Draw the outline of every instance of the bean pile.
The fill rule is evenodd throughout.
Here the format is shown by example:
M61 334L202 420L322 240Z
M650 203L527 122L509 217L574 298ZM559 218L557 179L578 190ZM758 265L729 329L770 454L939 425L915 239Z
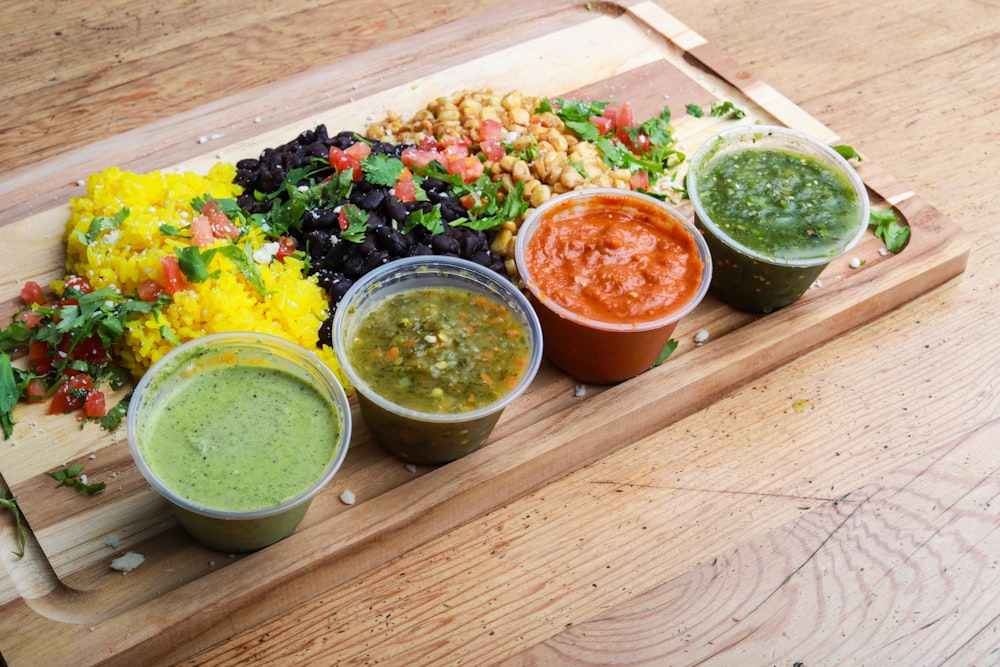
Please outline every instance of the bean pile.
M503 259L491 249L485 232L448 225L466 216L466 208L449 193L448 183L427 177L421 184L428 201L402 202L393 194L390 187L374 184L363 178L356 182L347 200L324 202L321 207L303 213L301 228L288 230L300 249L304 249L310 257L310 270L330 296L331 312L352 284L364 274L395 258L418 255L447 255L461 257L506 275ZM275 204L275 200L255 196L255 192L270 194L279 190L290 172L298 168L328 160L331 146L345 150L357 141L358 133L343 130L331 138L322 123L313 130L307 130L288 143L263 150L258 158L239 160L234 182L245 188L237 203L249 213L268 213ZM349 202L368 213L368 229L361 243L342 239L338 216L339 208ZM435 235L421 226L403 234L403 222L410 213L418 209L428 212L436 206L440 209L444 232ZM406 144L392 144L380 141L370 141L372 153L399 158ZM330 344L330 319L320 331L320 343Z

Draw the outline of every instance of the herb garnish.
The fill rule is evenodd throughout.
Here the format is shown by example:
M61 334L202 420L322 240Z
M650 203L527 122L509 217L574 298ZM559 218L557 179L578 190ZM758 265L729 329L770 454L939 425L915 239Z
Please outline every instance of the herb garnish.
M678 347L678 340L671 338L667 342L656 360L653 364L653 367L657 367L666 361Z
M113 217L97 216L91 220L88 230L85 234L77 230L74 233L78 240L84 245L91 245L102 233L118 228L130 214L130 210L125 206Z
M26 538L21 515L19 508L16 503L16 496L9 498L0 498L0 506L9 510L14 514L16 534L20 550L12 552L19 558L23 558L25 552Z
M84 495L93 495L103 490L107 485L103 482L88 484L79 477L85 467L82 463L77 465L54 471L48 473L52 478L59 482L60 486L71 486L80 493Z
M881 210L871 209L869 225L876 237L882 240L889 251L895 254L901 251L909 238L910 232L909 226L901 224L893 211L889 209Z

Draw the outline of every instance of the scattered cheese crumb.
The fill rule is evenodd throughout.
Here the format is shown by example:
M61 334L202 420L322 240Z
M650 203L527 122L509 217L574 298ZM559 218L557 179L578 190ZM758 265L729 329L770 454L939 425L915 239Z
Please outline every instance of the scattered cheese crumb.
M106 546L112 548L116 548L119 543L118 537L112 533L106 538L105 542Z
M582 384L577 384L574 389L574 397L583 397L586 393L586 385Z
M410 463L405 466L408 471L415 474L417 469L415 464Z
M856 257L855 257L851 259L849 264L851 268L859 268L861 267L863 263L861 259Z
M356 495L351 491L345 489L339 496L340 501L346 505L353 505L356 500Z
M704 329L700 329L695 335L694 338L694 342L699 346L703 344L708 340L710 336L710 332Z
M110 567L115 570L121 571L124 575L140 566L145 560L143 555L133 552L128 552L120 557L112 560Z

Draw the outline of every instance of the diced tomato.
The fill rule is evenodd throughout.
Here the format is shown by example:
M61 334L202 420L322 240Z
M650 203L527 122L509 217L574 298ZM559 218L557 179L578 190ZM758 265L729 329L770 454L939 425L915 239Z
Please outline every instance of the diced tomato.
M329 160L331 168L340 173L344 172L351 168L352 171L352 181L358 181L361 179L362 173L361 165L359 160L350 155L345 151L335 146L331 146L329 153Z
M95 388L92 378L84 373L75 373L69 375L65 381L60 385L54 394L48 410L48 414L62 414L81 407L88 396Z
M589 121L596 126L601 135L605 135L614 129L614 118L606 116L590 116Z
M77 343L70 352L72 341L72 335L68 333L64 335L59 347L62 352L69 355L70 359L87 361L100 365L106 364L109 360L109 356L99 336L95 334Z
M424 168L433 161L437 161L443 164L446 162L441 152L434 150L429 150L417 148L411 146L403 150L401 154L401 161L408 167Z
M459 198L459 202L468 210L469 210L481 203L480 199L474 195L470 193L464 195Z
M44 297L41 285L34 281L26 281L20 292L21 299L25 305L29 305L36 304L40 305L44 304Z
M192 244L201 247L208 247L213 245L215 241L215 237L212 230L210 221L207 215L202 214L198 216L191 222L190 227L191 238Z
M107 415L107 409L105 396L103 391L99 390L94 390L89 393L86 398L84 404L84 412L87 417L103 417Z
M51 368L51 359L48 353L48 344L44 341L30 341L28 348L28 362L30 367L37 372L43 374Z
M201 208L201 214L208 218L213 236L218 239L222 239L233 240L239 237L240 233L239 229L218 205L215 200L210 200Z
M490 140L480 141L479 148L489 161L496 163L500 161L506 154L506 149L500 142Z
M485 141L498 143L502 141L504 130L502 123L494 119L483 119L480 124L479 129L479 138L480 144Z
M467 136L456 136L448 135L439 140L438 144L442 149L446 150L450 148L464 149L466 155L467 154L472 142L471 138Z
M346 149L345 153L359 162L367 157L371 154L371 147L367 142L360 141L353 144Z
M42 381L37 378L32 378L28 383L25 390L25 396L27 401L33 403L41 402L45 399L46 389Z
M18 312L15 316L15 320L23 323L26 328L31 329L39 328L44 318L43 314L33 309L25 309Z
M634 190L641 189L649 189L649 174L645 171L640 171L632 174L630 178L630 187Z
M603 111L602 116L613 119L613 128L618 129L632 126L634 123L634 115L632 105L628 102L617 104L608 104Z
M470 154L468 144L460 142L454 142L444 146L442 153L446 156L446 159L450 160L454 158L461 158L468 157Z
M176 255L170 255L162 257L160 261L163 272L163 281L162 286L165 292L172 295L183 288L186 281L179 267L178 259Z
M293 254L297 248L295 240L290 237L282 237L278 239L279 247L275 255L276 259L283 261L285 257Z
M345 210L341 208L338 213L338 224L341 231L346 231L350 226L350 221Z
M412 179L408 180L401 180L396 183L393 188L396 197L403 202L411 202L416 200L416 186L414 181Z
M473 182L484 173L484 164L476 157L467 156L465 157L454 157L450 159L447 167L449 174L459 174L464 182L469 183Z
M164 288L151 279L138 284L136 288L139 297L142 301L149 302L155 302L158 296L164 292Z
M440 147L437 141L430 135L425 135L422 139L418 146L418 150L432 151L437 151Z

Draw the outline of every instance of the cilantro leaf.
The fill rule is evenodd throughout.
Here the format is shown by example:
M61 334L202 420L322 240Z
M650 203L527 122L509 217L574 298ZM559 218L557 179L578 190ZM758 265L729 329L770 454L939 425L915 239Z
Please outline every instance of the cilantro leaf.
M837 145L832 148L847 160L856 159L860 162L863 160L860 154L852 147L848 145Z
M743 118L746 114L744 110L737 108L732 101L726 101L720 104L713 103L710 110L710 115L714 117L731 117L737 119Z
M26 538L21 515L19 508L16 503L16 497L12 497L8 498L4 498L0 497L0 506L9 510L14 514L15 520L15 528L19 547L18 551L12 552L19 558L23 558L25 552Z
M370 154L361 161L363 172L366 180L371 184L387 187L393 186L399 179L404 167L402 161L394 157L382 154Z
M53 471L48 473L52 478L59 482L59 486L68 486L72 487L80 493L84 495L93 495L103 490L107 485L103 482L88 484L78 477L85 467L82 463L74 466L59 470Z
M211 278L215 278L221 275L219 271L210 272L208 267L214 254L214 249L210 249L203 252L197 245L176 247L175 252L178 258L178 265L187 280L194 283L202 282Z
M421 209L417 209L411 212L407 217L404 224L403 233L407 233L418 227L426 228L432 235L441 234L444 230L440 207L435 205L429 212L425 212Z
M869 226L875 235L884 242L887 250L895 254L902 250L909 238L910 232L909 226L900 223L894 212L888 209L884 210L870 210Z
M667 360L677 348L678 342L676 339L670 338L662 350L660 354L654 363L653 367L659 366Z
M348 220L348 228L341 231L340 237L351 242L360 243L364 240L368 227L368 220L369 216L368 212L353 204L344 204L341 210Z
M693 117L700 118L704 117L704 111L700 105L695 104L691 103L686 105L686 112Z
M124 207L113 217L100 216L94 217L90 222L87 232L83 233L77 230L73 233L83 245L91 245L102 233L118 228L130 214L130 208Z
M14 419L13 412L19 397L19 393L10 358L6 352L0 354L0 420L5 438L10 437L13 432Z

